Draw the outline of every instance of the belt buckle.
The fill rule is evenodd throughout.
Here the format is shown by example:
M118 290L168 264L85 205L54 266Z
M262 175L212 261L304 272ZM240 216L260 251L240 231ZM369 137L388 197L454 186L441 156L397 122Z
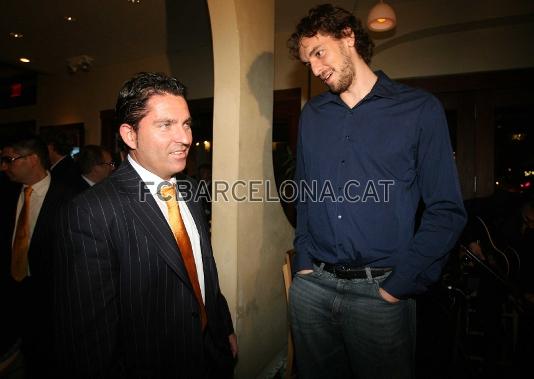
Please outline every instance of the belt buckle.
M352 279L351 274L350 268L342 264L338 265L335 265L334 268L334 273L335 277L342 279Z

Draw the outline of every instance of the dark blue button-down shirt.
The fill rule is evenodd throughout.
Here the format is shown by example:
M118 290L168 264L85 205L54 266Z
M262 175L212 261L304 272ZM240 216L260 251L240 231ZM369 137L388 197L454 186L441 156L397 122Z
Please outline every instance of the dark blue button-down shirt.
M296 179L299 184L305 183L307 191L300 191L300 198L297 204L297 226L295 240L296 257L294 265L296 270L313 268L313 259L329 263L343 263L353 266L390 267L394 269L383 285L384 289L394 296L401 297L423 292L428 285L438 280L448 253L454 245L465 224L466 218L444 112L438 100L428 93L391 81L385 74L377 72L378 80L368 95L352 108L348 107L338 95L328 92L311 99L303 109L300 120ZM424 202L425 208L419 228L415 233L415 218L420 198Z

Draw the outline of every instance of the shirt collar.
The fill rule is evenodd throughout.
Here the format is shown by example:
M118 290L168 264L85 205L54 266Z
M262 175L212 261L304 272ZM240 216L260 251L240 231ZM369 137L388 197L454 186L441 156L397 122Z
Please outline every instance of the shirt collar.
M369 96L375 95L381 97L393 99L397 99L398 92L396 91L395 84L385 73L379 70L374 73L377 75L378 79L377 81L371 90Z
M157 175L151 172L142 166L137 162L128 154L128 160L134 169L139 175L149 190L152 195L154 196L158 195L158 191L161 183L172 183L173 185L176 183L176 179L173 176L170 180L165 180L161 178Z
M66 158L66 155L62 157L57 161L55 163L51 165L50 169L54 169L60 162Z
M82 179L90 185L91 187L95 185L96 183L85 176L83 175L81 175Z
M396 99L398 94L395 88L395 84L385 73L379 70L375 72L378 79L372 88L370 92L365 98L369 98L375 96L392 99ZM343 105L345 104L341 99L339 95L329 91L319 95L316 99L317 103L316 104L320 106L330 102L334 102Z
M47 170L47 175L42 179L38 182L32 185L31 184L32 190L32 195L34 194L40 197L44 197L46 194L50 186L51 178L51 177L48 171ZM29 185L25 185L24 184L23 189L24 190Z

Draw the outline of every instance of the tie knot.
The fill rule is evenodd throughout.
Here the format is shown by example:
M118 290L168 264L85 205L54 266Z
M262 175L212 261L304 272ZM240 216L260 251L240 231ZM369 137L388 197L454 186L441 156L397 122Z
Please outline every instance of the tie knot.
M24 191L25 197L29 197L31 194L33 190L31 186L28 186L24 188Z
M175 186L171 185L165 185L160 189L160 193L165 201L170 200L170 198L175 198L176 196L176 191Z

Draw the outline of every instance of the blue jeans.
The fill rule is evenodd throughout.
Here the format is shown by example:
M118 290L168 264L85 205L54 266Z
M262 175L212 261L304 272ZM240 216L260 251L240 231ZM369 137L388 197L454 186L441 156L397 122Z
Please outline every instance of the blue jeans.
M331 379L335 378L346 379L350 378L367 379L406 379L414 377L415 348L415 301L410 299L391 304L382 299L378 291L380 284L389 274L375 278L345 280L338 278L316 266L314 272L306 275L297 274L290 289L290 313L292 330L295 346L298 379Z

